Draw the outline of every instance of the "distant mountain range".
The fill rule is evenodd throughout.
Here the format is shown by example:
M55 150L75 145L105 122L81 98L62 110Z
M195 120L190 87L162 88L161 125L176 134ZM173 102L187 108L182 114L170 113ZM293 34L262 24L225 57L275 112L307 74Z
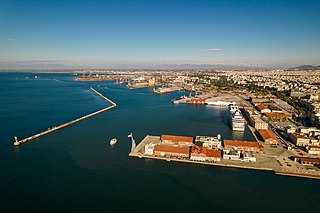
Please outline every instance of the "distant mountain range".
M301 65L303 66L293 67L292 67L286 70L292 70L296 71L303 70L320 70L320 65L316 66L310 65Z
M110 67L106 66L107 67L89 67L86 69L152 69L175 70L199 70L203 69L209 70L207 69L218 70L260 70L265 68L253 65L246 65L238 64L240 65L217 64L159 64L157 65L122 65ZM70 69L78 69L75 67L71 67L59 64L48 64L50 63L42 64L37 63L31 64L26 63L8 64L0 64L0 69L3 70L9 69L10 70L47 70ZM82 68L77 68L80 69Z
M262 69L264 68L252 65L236 65L218 64L163 64L159 65L156 65L149 68L154 69L180 69L197 69L197 70L201 69L205 69L224 70L243 70L258 69Z
M258 70L279 69L283 69L289 67L288 65L265 65L243 64L236 64L232 65L226 64L191 64L185 63L187 64L169 64L147 65L126 65L110 66L88 67L85 69L136 69L167 70ZM0 70L4 71L9 70L64 70L83 69L85 68L68 66L62 64L48 63L15 63L11 64L7 63L0 63ZM292 67L285 70L291 71L290 70L294 71L305 70L320 70L320 65L316 66L310 65L304 65L302 66Z

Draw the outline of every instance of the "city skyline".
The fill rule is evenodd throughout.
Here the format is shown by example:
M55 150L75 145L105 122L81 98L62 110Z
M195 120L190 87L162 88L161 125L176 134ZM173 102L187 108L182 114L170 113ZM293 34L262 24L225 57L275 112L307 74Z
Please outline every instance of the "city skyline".
M150 68L165 64L204 64L263 67L287 67L306 64L320 65L320 1L233 1L164 1L157 2L145 1L101 1L93 3L89 1L0 1L0 68L4 69L31 68L51 69L56 68Z

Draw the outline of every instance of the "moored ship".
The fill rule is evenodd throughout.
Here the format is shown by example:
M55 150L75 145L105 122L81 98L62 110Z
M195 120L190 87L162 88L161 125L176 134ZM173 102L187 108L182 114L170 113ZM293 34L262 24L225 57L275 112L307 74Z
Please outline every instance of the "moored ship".
M179 98L170 100L173 101L171 102L177 104L182 103L186 103L185 99L186 101L188 97L184 95Z
M172 92L172 89L168 87L160 87L158 88L154 88L153 91L154 93L159 94L164 94Z
M235 112L231 114L232 120L232 130L235 131L244 131L245 129L245 120L242 115L240 111L241 110L239 110L235 111Z
M228 106L232 104L234 104L234 102L222 101L218 100L220 101L214 101L206 100L206 104L210 105L221 106Z
M229 106L229 110L231 117L231 122L232 130L235 131L244 131L245 129L245 121L244 117L243 117L241 112L236 104L230 104Z
M239 110L238 106L234 103L229 105L229 110L231 114L237 111L238 110Z

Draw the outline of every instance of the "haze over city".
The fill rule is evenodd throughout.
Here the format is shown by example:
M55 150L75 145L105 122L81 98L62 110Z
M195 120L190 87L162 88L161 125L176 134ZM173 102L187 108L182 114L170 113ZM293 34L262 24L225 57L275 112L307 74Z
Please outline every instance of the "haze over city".
M199 65L221 65L281 68L308 64L319 65L320 51L320 2L316 0L304 1L293 0L275 1L163 1L31 1L17 1L1 0L0 5L0 69L52 69L107 68L158 68L184 64Z

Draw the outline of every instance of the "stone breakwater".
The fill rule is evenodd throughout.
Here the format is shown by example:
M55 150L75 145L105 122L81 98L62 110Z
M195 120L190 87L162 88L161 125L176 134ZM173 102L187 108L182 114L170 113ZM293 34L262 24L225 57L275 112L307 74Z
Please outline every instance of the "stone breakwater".
M112 105L110 106L92 113L86 115L68 122L60 125L59 126L55 126L47 130L34 135L21 140L19 140L15 141L14 145L19 145L28 142L45 135L53 132L71 125L86 119L96 115L104 112L113 108L117 106L115 103L91 87L90 89L98 95L104 99Z

